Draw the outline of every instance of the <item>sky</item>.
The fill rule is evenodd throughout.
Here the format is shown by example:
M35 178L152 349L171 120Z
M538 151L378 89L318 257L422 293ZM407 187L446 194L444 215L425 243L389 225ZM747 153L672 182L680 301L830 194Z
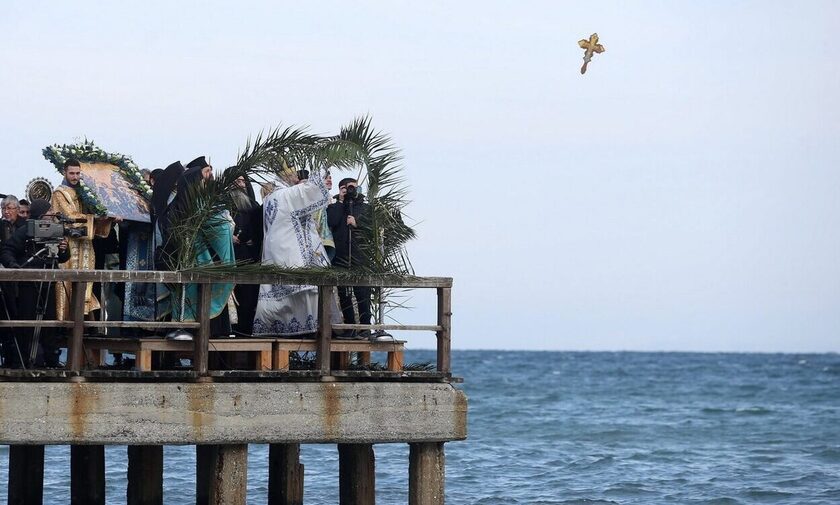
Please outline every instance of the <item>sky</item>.
M249 136L279 124L308 125L316 133L333 133L355 117L366 114L402 148L412 202L407 211L420 236L408 248L418 275L453 276L453 348L461 349L815 352L840 352L840 58L836 57L840 2L727 1L529 2L306 2L246 1L41 2L6 0L0 4L0 148L2 159L0 192L20 194L33 176L59 177L39 153L45 145L93 138L101 148L131 155L140 166L154 168L208 154L216 168L231 165ZM407 301L414 309L396 316L402 323L434 323L433 293L417 291ZM581 76L582 51L576 42L597 31L606 49ZM418 347L432 347L434 335L411 335Z

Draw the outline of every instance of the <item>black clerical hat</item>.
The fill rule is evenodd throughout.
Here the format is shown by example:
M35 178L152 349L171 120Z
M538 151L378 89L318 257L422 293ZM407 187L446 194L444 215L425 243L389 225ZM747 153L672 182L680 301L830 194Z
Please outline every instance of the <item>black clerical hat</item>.
M202 169L211 165L206 161L205 156L200 156L192 161L186 165L186 168L189 169L197 168Z

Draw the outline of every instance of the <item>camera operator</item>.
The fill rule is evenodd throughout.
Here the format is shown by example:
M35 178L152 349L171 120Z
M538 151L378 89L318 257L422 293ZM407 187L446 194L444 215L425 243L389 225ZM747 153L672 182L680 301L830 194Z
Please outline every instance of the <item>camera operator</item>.
M69 260L70 254L65 236L70 230L54 223L59 219L51 211L50 202L42 199L36 199L31 202L30 211L31 218L25 226L18 228L0 250L0 262L7 268L52 269ZM4 353L7 360L6 367L18 367L28 364L31 351L30 346L34 336L40 332L40 357L34 364L57 368L60 351L53 341L54 328L32 329L16 329L17 342L9 343L16 348L11 352ZM53 283L43 282L19 282L17 316L20 320L36 320L39 316L46 320L55 319L55 297L53 291ZM48 238L33 237L32 230L40 226L48 227L55 234Z
M363 238L360 228L366 224L370 210L363 195L358 192L358 181L352 178L344 178L339 183L339 193L336 197L337 201L327 207L328 222L335 244L335 256L332 263L335 268L358 269L364 264L365 258L361 245ZM371 324L371 288L366 286L341 286L338 290L344 324L356 324L351 292L355 296L359 314L359 324ZM365 330L358 335L362 337L370 337L370 330Z

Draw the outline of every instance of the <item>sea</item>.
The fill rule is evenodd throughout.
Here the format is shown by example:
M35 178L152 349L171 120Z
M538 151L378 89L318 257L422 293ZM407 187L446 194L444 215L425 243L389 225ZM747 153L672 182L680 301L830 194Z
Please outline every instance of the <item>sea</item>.
M465 379L461 387L469 397L468 440L446 443L446 503L451 504L823 504L840 505L840 354L785 354L453 351L453 373ZM335 445L302 446L306 504L338 504L338 463ZM408 447L404 444L375 445L377 504L407 504ZM193 446L165 447L165 504L194 504L195 452ZM69 451L67 447L46 448L45 504L69 503ZM265 445L251 445L249 451L248 504L267 503L267 449ZM125 447L107 447L107 503L125 504L126 466ZM0 447L0 504L6 499L8 447ZM431 351L409 351L406 362L434 361Z

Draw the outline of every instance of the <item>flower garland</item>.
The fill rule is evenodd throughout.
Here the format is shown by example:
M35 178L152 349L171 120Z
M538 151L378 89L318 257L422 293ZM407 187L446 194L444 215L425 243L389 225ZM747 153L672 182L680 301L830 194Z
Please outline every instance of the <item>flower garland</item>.
M95 162L106 163L116 166L118 170L139 194L150 202L152 197L152 189L143 178L139 169L130 157L117 153L108 153L95 145L93 141L86 140L79 144L52 145L44 148L42 152L45 158L53 164L61 174L66 159L74 158L82 162ZM93 191L81 180L76 189L80 200L97 215L102 216L107 215L107 210Z

